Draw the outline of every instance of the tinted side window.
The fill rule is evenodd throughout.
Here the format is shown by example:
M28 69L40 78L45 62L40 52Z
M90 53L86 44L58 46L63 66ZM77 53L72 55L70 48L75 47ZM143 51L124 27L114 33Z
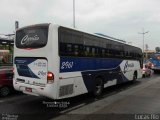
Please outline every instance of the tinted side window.
M62 27L60 27L59 30L59 52L60 56L64 56L63 55L67 56L71 56L88 57L98 57L109 58L128 59L137 59L137 56L139 56L138 60L141 59L140 55L138 54L141 54L141 50L138 48L131 46L115 41L109 39L103 38L85 33ZM139 52L134 52L134 51L138 51Z
M59 52L60 56L83 56L83 39L82 39L83 37L81 33L80 32L69 29L62 27L60 27L58 31L59 43Z

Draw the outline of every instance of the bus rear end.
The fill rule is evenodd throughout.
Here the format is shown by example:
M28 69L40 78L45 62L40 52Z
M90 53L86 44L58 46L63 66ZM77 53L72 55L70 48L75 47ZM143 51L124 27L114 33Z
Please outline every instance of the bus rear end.
M48 39L49 38L49 34L50 24L39 24L41 25L37 25L25 27L20 29L16 31L16 35L14 53L14 88L19 91L21 91L24 93L39 96L39 95L46 96L51 98L55 98L57 96L51 96L51 94L55 93L52 91L56 91L53 89L55 88L53 83L54 79L54 75L53 73L54 71L48 67L48 62L51 61L48 56L50 56L49 55L47 51L50 47L50 43Z

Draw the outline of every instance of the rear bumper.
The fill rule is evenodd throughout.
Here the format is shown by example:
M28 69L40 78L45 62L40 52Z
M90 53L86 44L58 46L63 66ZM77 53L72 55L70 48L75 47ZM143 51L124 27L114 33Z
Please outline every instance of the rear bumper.
M20 82L16 82L14 79L13 86L14 84L14 89L18 91L20 91L26 94L37 96L45 96L52 99L57 99L57 95L56 92L57 92L55 83L53 84L47 84L44 86L37 86L29 84L22 83ZM32 92L30 92L26 91L26 88L31 88L32 90Z

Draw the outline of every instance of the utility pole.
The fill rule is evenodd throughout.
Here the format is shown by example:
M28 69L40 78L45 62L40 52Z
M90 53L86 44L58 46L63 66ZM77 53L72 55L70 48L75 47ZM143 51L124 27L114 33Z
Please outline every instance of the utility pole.
M73 28L75 28L75 0L73 0Z
M15 29L16 31L19 27L19 22L17 21L15 21Z
M146 52L146 59L148 59L148 52L149 48L148 44L145 44Z
M145 34L149 33L149 31L146 31L146 33L143 27L142 32L142 33L139 32L140 35L141 33L143 37L143 61L144 59L144 38ZM145 54L145 56L146 56L146 55Z

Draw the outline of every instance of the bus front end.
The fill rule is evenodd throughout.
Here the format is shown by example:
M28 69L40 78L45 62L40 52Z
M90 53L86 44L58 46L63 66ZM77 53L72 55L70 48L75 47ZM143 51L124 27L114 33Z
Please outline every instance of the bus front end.
M38 24L40 25L35 25L22 28L16 31L16 35L14 51L14 75L13 84L15 89L24 93L37 96L44 96L55 99L56 97L56 85L54 72L54 65L49 67L49 63L52 63L51 58L53 58L48 51L49 48L52 43L48 40L52 35L49 34L49 31L53 31L51 30L53 29L51 24ZM53 51L53 57L55 53Z

